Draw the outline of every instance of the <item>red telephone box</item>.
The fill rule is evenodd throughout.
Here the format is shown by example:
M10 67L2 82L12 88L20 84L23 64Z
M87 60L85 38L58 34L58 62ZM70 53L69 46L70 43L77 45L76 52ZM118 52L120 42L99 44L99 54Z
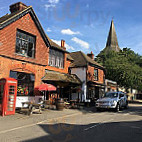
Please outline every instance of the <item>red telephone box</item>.
M0 113L2 116L6 115L10 115L15 114L16 97L17 95L17 80L16 80L12 78L4 78L0 79Z

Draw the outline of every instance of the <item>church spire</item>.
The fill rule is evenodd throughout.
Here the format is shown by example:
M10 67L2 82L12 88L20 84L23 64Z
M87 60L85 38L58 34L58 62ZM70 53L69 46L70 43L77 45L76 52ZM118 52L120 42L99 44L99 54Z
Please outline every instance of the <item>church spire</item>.
M105 51L109 52L110 51L114 51L119 52L121 49L119 47L116 33L114 25L113 19L112 19L109 33L107 41L106 46L104 50Z

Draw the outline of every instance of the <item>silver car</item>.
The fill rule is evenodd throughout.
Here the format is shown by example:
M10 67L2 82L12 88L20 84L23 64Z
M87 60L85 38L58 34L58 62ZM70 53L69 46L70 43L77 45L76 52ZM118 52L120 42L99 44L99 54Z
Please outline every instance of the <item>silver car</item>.
M103 108L110 109L116 109L114 110L118 111L122 108L126 108L128 107L128 103L126 94L122 92L109 92L105 94L103 98L97 100L96 103L96 109L99 110Z

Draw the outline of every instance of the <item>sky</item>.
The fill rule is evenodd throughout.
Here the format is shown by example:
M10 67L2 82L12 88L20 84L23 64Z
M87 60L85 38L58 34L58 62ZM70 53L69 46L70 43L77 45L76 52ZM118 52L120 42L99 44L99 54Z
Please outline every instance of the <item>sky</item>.
M55 42L60 45L61 38L66 41L66 47L69 52L82 51L86 54L92 52L96 55L105 47L110 26L112 18L113 18L117 36L119 45L121 49L125 47L131 48L133 50L138 54L142 55L142 15L141 17L142 10L141 5L142 7L142 1L140 0L81 0L20 0L28 6L32 6L44 30L51 39ZM0 0L0 17L10 12L9 11L9 5L20 1L18 0Z

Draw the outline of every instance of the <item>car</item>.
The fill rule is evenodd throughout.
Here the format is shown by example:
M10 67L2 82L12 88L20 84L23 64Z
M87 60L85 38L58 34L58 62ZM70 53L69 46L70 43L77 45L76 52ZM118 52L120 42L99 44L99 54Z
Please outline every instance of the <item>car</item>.
M124 108L128 108L128 104L127 95L125 93L121 92L106 92L104 96L96 101L96 108L97 110L106 109L113 109L118 112L119 110L120 112L120 109Z

